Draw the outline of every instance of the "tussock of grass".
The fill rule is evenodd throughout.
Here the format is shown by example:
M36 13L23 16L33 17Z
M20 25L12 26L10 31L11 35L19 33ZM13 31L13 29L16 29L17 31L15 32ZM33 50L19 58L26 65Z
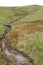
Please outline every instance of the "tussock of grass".
M34 61L35 65L42 65L43 63L43 7L34 5L30 6L18 7L13 8L15 7L11 8L13 7L6 7L8 8L4 7L0 7L0 23L6 24L13 20L15 22L16 19L16 23L13 23L11 30L8 37L6 38L7 40L7 44L12 46L14 49L14 47L18 49L18 50L23 52L24 53L28 56L30 56L33 60L34 58ZM2 37L5 32L6 28L7 30L6 26L4 26L0 24L0 39ZM1 50L0 51L0 65L7 65L7 61L6 61L2 58L3 54ZM27 23L29 22L41 22L39 23ZM20 23L21 22L23 23Z
M17 24L16 22L15 26L13 26L8 37L7 36L7 41L8 45L11 45L11 47L16 48L20 51L21 51L26 54L26 55L32 57L30 58L34 59L34 61L35 65L42 65L43 63L43 58L42 60L43 56L43 23L38 22L36 23L19 23ZM40 62L39 63L39 61L40 61Z
M43 64L43 32L35 32L35 33L28 35L30 37L25 40L22 39L21 41L18 41L18 43L17 42L14 42L14 39L13 39L13 42L8 43L14 48L17 48L19 51L22 51L23 53L26 54L27 56L30 56L31 58L34 59L34 63L35 63L35 65L42 65ZM20 38L18 37L20 39ZM15 41L16 41L16 40Z

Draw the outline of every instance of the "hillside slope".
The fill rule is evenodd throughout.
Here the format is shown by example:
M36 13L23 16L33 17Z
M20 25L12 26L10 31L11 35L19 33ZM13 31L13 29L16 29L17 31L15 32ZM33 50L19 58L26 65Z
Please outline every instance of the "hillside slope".
M43 20L43 7L39 8L36 12L31 13L33 14L28 15L20 20L21 21L32 21L39 20Z
M43 6L33 5L29 6L17 7L0 7L0 45L1 47L1 37L2 39L4 32L5 34L8 29L9 31L9 28L5 25L9 25L7 24L11 25L11 28L8 36L6 36L6 41L9 49L11 46L11 50L13 48L14 49L15 48L23 53L29 57L32 58L35 65L43 65ZM0 65L7 65L8 64L7 61L6 62L4 58L3 60L3 56L5 56L2 51L2 48L0 47ZM14 52L13 50L12 52Z
M11 46L12 48L16 48L17 49L28 56L29 57L30 56L34 61L35 65L42 65L43 63L43 21L36 21L36 22L35 24L35 20L33 23L25 22L21 22L20 24L20 22L13 25L13 27L11 29L10 33L7 38L7 44Z

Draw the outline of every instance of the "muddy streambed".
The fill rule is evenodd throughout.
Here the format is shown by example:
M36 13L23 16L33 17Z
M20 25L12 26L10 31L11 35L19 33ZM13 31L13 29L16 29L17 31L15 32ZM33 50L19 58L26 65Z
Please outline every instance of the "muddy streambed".
M19 51L18 53L15 49L14 51L16 51L16 54L13 53L9 50L8 49L6 46L6 41L5 36L8 34L4 34L6 35L2 38L2 49L5 55L6 55L6 59L8 60L9 64L10 65L32 65L32 61L31 63L30 61L27 57L23 56Z
M9 47L5 47L7 46L6 43L6 35L10 34L9 33L8 30L4 35L2 39L2 49L5 55L6 55L6 59L8 60L9 64L10 65L32 65L34 63L30 62L30 59L29 59L23 55L19 52L18 53L15 49L14 51L16 51L16 54L11 52L8 48ZM42 31L43 29L43 23L39 23L41 22L37 23L33 23L32 25L32 23L29 25L28 26L26 25L28 29L30 27L31 31L30 29L31 32L38 31ZM20 25L22 28L23 26L26 27L23 25L24 26ZM20 26L19 28L21 29ZM28 30L27 28L26 31ZM28 23L27 22L27 24L28 24ZM19 26L19 25L18 24L18 26ZM32 26L30 26L30 25L31 25ZM34 26L33 27L33 25L34 25ZM16 31L16 28L15 29Z

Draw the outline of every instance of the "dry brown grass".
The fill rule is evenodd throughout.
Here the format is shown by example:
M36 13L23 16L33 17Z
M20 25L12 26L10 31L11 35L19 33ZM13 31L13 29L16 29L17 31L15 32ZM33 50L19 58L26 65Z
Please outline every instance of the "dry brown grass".
M35 22L37 23L31 22L32 23L24 22L26 23L22 22L21 23L19 22L20 23L15 23L11 30L9 36L8 34L7 39L8 45L12 47L12 48L16 48L20 51L27 55L28 56L30 56L33 60L34 58L34 61L35 65L42 65L43 63L43 58L42 60L43 56L43 22L39 21L41 22Z
M20 22L22 23L15 24L15 26L13 26L10 33L8 37L8 41L11 41L9 42L14 41L18 42L21 37L23 38L21 39L25 39L29 36L27 35L30 34L36 31L43 31L43 23L42 22L40 23L41 22L37 23L30 23L26 22L28 23L24 22L26 23L22 22L24 23ZM19 36L19 40L18 38Z

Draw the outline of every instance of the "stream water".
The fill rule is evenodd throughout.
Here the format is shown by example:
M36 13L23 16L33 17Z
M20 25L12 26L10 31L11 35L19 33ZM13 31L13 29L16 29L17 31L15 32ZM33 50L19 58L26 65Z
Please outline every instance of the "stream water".
M20 53L16 54L13 53L8 50L6 46L6 39L4 37L2 40L2 47L3 51L6 55L7 57L11 56L13 60L13 57L17 62L17 64L16 65L31 65L33 64L29 62L29 59L28 59L21 54ZM12 63L11 65L13 65ZM12 61L12 60L11 59L11 61ZM18 63L19 63L20 64L18 64Z

